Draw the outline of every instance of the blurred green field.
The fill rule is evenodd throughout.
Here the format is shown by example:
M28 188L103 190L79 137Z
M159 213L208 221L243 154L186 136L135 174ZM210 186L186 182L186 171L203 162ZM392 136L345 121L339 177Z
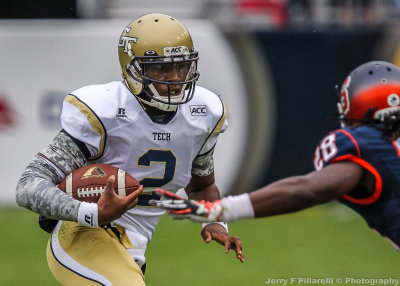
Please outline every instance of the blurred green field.
M368 228L361 218L346 208L336 203L332 203L295 214L257 220L237 222L230 224L230 233L242 238L246 263L237 262L233 253L225 254L222 246L213 242L208 245L203 242L200 236L200 225L185 221L173 221L168 216L163 217L147 252L147 262L146 282L148 286L219 285L268 285L265 280L272 278L310 277L315 278L331 277L335 279L348 277L361 278L400 278L400 254L393 249L390 243ZM45 251L48 235L37 227L37 215L20 208L4 208L0 209L0 220L2 227L0 238L0 286L42 285L58 285L47 268ZM340 285L361 285L343 283Z

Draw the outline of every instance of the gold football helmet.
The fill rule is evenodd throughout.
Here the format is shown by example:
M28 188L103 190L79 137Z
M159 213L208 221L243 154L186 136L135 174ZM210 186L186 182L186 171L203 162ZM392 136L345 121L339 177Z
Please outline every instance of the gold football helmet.
M120 37L118 47L119 59L122 71L122 75L125 83L132 93L141 101L146 104L165 111L174 111L179 104L185 103L191 100L193 96L196 82L199 78L199 74L197 70L198 52L194 51L193 41L186 27L176 19L170 16L162 14L147 14L132 21L123 31ZM163 85L167 87L165 94L159 94L154 84L157 86ZM165 76L172 71L177 75L173 78Z

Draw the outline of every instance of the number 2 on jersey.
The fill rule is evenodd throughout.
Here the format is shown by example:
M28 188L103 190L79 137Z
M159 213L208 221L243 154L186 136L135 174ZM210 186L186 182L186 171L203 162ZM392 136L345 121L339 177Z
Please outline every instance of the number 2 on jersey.
M176 165L177 158L171 150L154 149L150 149L145 153L139 157L137 165L140 167L144 167L148 168L152 166L153 163L164 164L164 169L162 177L155 178L151 177L145 177L140 180L140 184L141 184L145 187L160 188L165 185L172 181L175 175Z
M336 136L333 132L333 134L328 135L321 141L320 145L316 148L314 156L314 166L316 170L321 170L323 167L323 162L327 162L335 156L338 151L338 149L336 145Z

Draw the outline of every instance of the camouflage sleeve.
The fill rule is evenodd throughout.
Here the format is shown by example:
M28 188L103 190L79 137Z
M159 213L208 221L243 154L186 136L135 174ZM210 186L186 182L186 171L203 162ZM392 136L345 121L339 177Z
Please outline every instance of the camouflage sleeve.
M210 174L214 171L214 161L213 156L214 148L211 149L211 150L204 154L200 155L197 156L194 160L192 164L192 168L191 172L193 175L202 176L206 176Z
M60 190L56 186L63 178L74 170L86 164L86 158L72 139L66 134L61 131L47 147L34 157L23 173L17 185L16 192L16 200L17 204L44 216L55 219L77 221L77 216L80 203Z

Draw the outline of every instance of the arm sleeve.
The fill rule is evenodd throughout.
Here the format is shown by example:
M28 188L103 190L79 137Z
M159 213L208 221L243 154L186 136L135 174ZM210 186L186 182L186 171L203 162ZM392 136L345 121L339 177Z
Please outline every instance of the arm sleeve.
M67 175L76 169L86 164L86 158L72 138L63 132L60 132L48 146L34 157L23 173L17 185L16 192L16 200L17 204L44 216L55 219L59 219L73 221L77 221L77 216L80 203L60 190L56 185Z
M210 174L214 171L214 157L213 159L214 148L213 148L205 154L199 155L194 159L191 172L193 175L202 176L206 176Z

